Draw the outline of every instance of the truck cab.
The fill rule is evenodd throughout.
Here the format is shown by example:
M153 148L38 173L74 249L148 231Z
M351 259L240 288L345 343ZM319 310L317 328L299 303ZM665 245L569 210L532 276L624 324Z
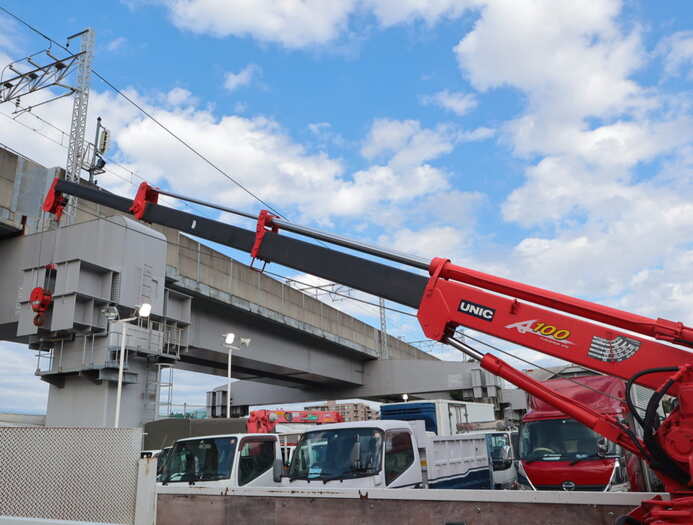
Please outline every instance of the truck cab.
M366 421L325 425L303 434L294 451L286 482L289 486L306 485L317 483L321 486L328 485L343 487L369 487L390 488L413 487L421 483L421 471L419 454L411 427L404 421Z
M601 437L589 428L564 414L547 404L530 396L529 401L530 409L523 418L520 432L518 473L520 488L527 490L604 491L648 491L645 478L649 474L641 461L631 453ZM606 416L612 416L625 422L634 428L631 416L624 401L624 381L608 376L593 375L570 378L560 378L547 381L553 389L568 397L586 405Z
M158 486L182 484L209 487L229 488L274 486L280 484L282 458L278 436L271 434L229 434L187 438L176 441L168 455L157 478Z
M485 439L481 437L463 435L439 437L430 432L426 432L422 421L385 420L381 421L363 421L321 426L303 434L294 451L287 478L282 479L283 484L290 487L308 486L312 485L351 488L489 488L491 477Z

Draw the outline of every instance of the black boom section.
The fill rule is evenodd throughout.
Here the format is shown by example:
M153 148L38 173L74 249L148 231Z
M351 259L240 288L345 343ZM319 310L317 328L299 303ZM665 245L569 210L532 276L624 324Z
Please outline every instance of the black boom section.
M266 232L260 251L261 259L301 271L417 309L421 301L423 291L428 281L427 277L373 261L276 233ZM149 203L143 217L143 221L170 227L198 237L250 253L255 237L255 232L171 208ZM60 180L55 189L60 192L71 195L127 213L133 201L103 190Z

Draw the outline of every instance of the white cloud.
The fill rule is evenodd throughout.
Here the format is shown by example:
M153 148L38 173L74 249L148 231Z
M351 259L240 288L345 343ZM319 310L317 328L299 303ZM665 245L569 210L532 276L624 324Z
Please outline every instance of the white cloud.
M107 50L112 52L117 51L123 48L127 42L127 38L123 37L117 37L109 42L106 46Z
M185 89L175 88L146 100L133 91L127 93L164 124L245 186L301 222L317 221L324 225L339 217L364 220L372 215L438 192L449 191L448 174L427 163L453 150L456 138L449 129L427 129L416 121L375 121L366 141L382 161L348 174L341 161L322 153L312 154L302 145L292 140L277 122L263 117L249 118L233 115L217 117L208 110L197 107L195 97ZM259 205L254 199L185 149L176 144L170 136L119 97L92 91L90 115L101 115L104 123L112 132L115 159L153 183L170 186L174 191L203 198L214 195L216 201L234 207L256 209ZM64 165L65 148L38 136L32 131L9 121L10 125L0 129L0 140L48 166ZM130 195L138 181L117 166L107 166L126 180L111 174L101 175L100 181L114 191ZM41 116L51 123L69 122L71 107L68 98L42 107ZM28 114L18 119L67 146L66 137ZM389 142L382 138L398 128L403 129L401 142Z
M476 96L470 93L452 92L447 90L443 90L432 95L423 96L421 101L425 104L434 104L453 112L459 116L463 116L476 107L478 103Z
M342 136L342 135L333 130L332 125L327 122L320 122L316 123L312 123L308 124L308 129L322 145L331 144L339 147L343 147L346 145L346 141Z
M174 106L180 106L186 104L193 105L197 103L197 99L193 97L191 92L183 88L177 87L172 89L168 92L164 94L163 98L167 105Z
M321 122L317 123L311 123L308 125L309 131L315 135L318 135L331 128L331 124L327 122Z
M228 91L233 91L241 87L250 85L261 73L261 68L254 64L249 64L237 73L228 72L225 76L224 86Z
M460 17L466 10L479 8L484 3L479 0L343 0L335 1L313 0L255 0L251 2L247 0L165 0L173 22L177 27L199 33L207 33L218 37L235 36L239 37L250 36L260 41L278 43L289 48L305 48L310 46L330 44L344 35L350 35L355 31L350 25L351 19L360 14L373 14L380 26L384 27L421 21L430 26L444 19L454 19Z
M361 152L368 160L387 154L395 154L393 164L411 164L423 162L437 157L452 150L454 146L454 136L452 130L440 125L436 130L423 128L419 122L414 120L408 120L404 121L388 119L376 119L373 124L364 142Z
M672 77L686 72L689 79L693 80L693 71L691 67L693 64L693 31L681 31L667 37L658 47L659 54L664 55L664 64L665 72Z
M514 262L505 269L506 275L574 293L598 295L614 302L632 275L643 269L663 264L691 234L693 222L685 196L691 191L684 169L667 178L636 180L633 169L661 158L678 158L691 143L693 124L690 111L662 112L664 98L654 89L642 87L631 77L648 60L637 28L625 34L618 23L622 3L617 0L594 1L588 10L575 10L572 2L541 0L519 3L488 1L474 28L454 47L461 69L475 88L484 92L505 85L516 89L526 97L525 113L502 126L503 137L517 155L533 159L525 172L525 182L509 194L502 207L503 217L526 228L540 228L516 244L511 256ZM679 50L674 63L686 54ZM681 36L671 41L684 42Z
M426 258L432 258L436 256L450 257L455 253L461 253L468 244L469 233L460 228L451 226L434 226L414 230L407 228L402 228L390 235L382 235L379 239L379 243L385 246L389 246L399 251L416 255Z
M486 127L480 127L469 131L465 131L458 134L458 140L461 142L469 142L485 140L492 137L496 134L496 130Z
M348 18L357 5L357 0L341 0L337 2L320 0L286 0L279 2L272 0L166 0L175 26L198 33L209 33L217 37L233 36L251 36L262 41L279 43L289 48L300 48L315 44L324 44L338 37L340 33L346 29Z
M488 1L473 30L465 36L455 48L459 62L475 88L482 91L506 85L518 88L527 94L530 110L559 120L592 115L618 114L628 108L643 104L644 91L629 76L644 62L638 30L626 35L621 33L615 19L622 4L617 0L602 0L591 3L589 9L576 9L573 1L537 0L529 2Z

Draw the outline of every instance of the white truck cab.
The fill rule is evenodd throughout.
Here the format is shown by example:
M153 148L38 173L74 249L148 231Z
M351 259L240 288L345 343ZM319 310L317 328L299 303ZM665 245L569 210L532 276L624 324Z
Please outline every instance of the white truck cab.
M278 436L273 434L228 434L187 438L176 441L167 457L157 478L158 486L168 485L173 486L181 484L198 486L227 488L276 486L280 484L282 467L282 458Z
M352 488L417 488L426 486L432 488L489 488L491 474L484 436L448 436L440 438L424 430L424 422L416 421L379 420L322 425L318 428L303 434L294 451L287 477L282 479L282 484L289 487L310 486L320 486ZM422 462L422 453L427 461Z

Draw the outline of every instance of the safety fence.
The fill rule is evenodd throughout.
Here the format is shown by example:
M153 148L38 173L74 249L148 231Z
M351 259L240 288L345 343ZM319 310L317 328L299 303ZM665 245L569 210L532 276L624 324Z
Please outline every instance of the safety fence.
M135 523L138 486L138 464L142 440L141 429L26 427L0 427L0 517L15 517L127 524Z

